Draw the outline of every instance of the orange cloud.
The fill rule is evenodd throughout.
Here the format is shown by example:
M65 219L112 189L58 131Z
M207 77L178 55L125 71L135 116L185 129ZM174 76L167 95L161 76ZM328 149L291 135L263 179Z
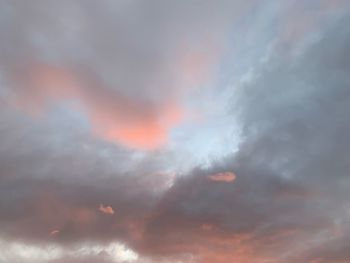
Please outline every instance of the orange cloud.
M113 215L115 213L112 207L110 206L104 206L101 204L100 203L99 209L100 211L106 214Z
M91 124L92 133L100 138L121 144L128 147L145 150L151 150L166 144L171 129L182 121L184 115L184 111L177 103L166 101L161 104L157 104L127 97L113 89L105 86L99 81L82 74L78 74L66 69L50 65L41 65L32 65L22 72L17 80L18 86L17 92L14 101L17 106L34 115L42 114L49 107L58 102L67 101L74 101L79 103L79 109L83 111L89 119Z
M212 175L208 176L208 179L212 181L221 182L232 182L236 180L236 175L234 173L230 172L221 172L223 173L219 173Z
M113 112L99 111L97 112L92 112L90 116L92 116L91 120L94 128L94 133L98 136L113 142L118 142L129 147L146 150L151 150L166 144L171 127L175 126L179 122L173 119L170 112L165 112L161 113L162 116L151 116L143 116L141 115L133 120L121 120L118 123L118 116L112 116ZM176 108L169 110L176 111L181 115L181 110ZM109 118L108 115L112 115Z

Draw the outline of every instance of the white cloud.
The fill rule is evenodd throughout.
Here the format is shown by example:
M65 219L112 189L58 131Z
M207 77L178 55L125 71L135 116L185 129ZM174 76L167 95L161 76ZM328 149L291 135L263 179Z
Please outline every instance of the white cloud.
M59 245L54 245L50 244L46 245L40 245L28 244L24 242L16 241L8 242L1 238L0 243L0 261L11 262L31 262L36 263L59 260L66 258L74 259L78 260L88 258L102 257L111 262L134 262L139 259L139 255L124 244L117 242L112 242L105 245L94 243L85 243L81 244L77 247L63 247Z

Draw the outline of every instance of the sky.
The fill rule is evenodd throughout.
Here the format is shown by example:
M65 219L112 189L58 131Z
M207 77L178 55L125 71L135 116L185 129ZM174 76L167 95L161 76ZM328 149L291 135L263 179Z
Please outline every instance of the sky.
M346 0L98 0L0 0L0 263L336 263L350 262L350 34L350 2Z

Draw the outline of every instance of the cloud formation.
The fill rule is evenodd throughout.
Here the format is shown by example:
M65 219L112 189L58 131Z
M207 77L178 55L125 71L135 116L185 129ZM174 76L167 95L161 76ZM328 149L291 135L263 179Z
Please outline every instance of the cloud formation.
M93 83L95 80L79 78L66 69L48 65L30 65L28 71L30 72L22 72L21 77L15 77L20 83L18 89L15 93L14 104L26 111L36 115L43 114L43 111L49 111L48 107L56 104L60 102L69 101L76 103L76 107L81 107L83 112L88 116L94 134L108 140L123 144L130 147L145 149L152 149L160 146L166 143L170 128L178 124L183 117L183 110L172 102L168 102L164 105L157 105L139 100L131 99L112 90L104 87L102 83Z
M131 262L140 263L160 262L227 263L345 263L349 261L350 228L349 163L347 159L350 154L349 90L350 78L350 7L347 1L333 1L313 0L303 4L299 1L147 1L44 1L0 0L0 125L0 262L47 263Z

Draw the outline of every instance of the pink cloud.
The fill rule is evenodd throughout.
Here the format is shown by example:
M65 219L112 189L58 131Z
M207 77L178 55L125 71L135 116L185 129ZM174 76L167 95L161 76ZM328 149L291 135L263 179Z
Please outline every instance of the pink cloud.
M113 215L115 213L112 207L110 206L105 206L102 204L100 204L99 209L101 212L106 214Z
M51 237L52 236L56 236L55 235L59 234L60 231L58 230L54 230L50 232Z
M97 137L132 148L147 150L151 150L164 145L168 142L170 130L181 122L184 117L184 109L176 102L169 100L157 104L128 97L110 88L105 86L99 81L94 79L90 79L84 75L74 73L74 71L50 65L42 64L35 64L25 70L17 80L18 86L17 92L14 100L15 105L33 115L39 115L44 113L47 108L55 103L63 101L75 101L79 103L79 110L83 110L90 121L92 133Z
M208 176L208 179L212 181L219 182L232 182L236 180L236 175L234 173L230 172L221 172L223 173L219 173Z

